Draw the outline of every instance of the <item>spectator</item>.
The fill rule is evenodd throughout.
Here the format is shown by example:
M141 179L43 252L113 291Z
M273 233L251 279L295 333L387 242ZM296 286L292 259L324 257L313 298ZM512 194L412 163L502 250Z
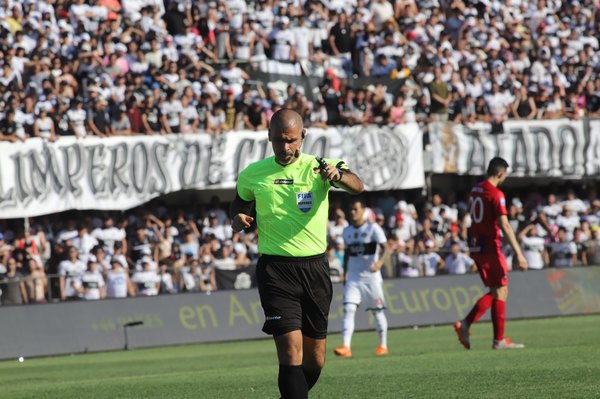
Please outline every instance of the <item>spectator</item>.
M248 109L245 115L243 116L244 126L247 129L258 131L259 130L265 130L267 127L267 117L265 112L262 106L262 102L259 98L255 98L257 99L252 100L252 105Z
M181 102L177 98L177 92L173 89L169 88L166 92L166 101L163 102L160 108L161 116L162 129L168 134L181 132L182 118L181 112L183 108Z
M562 268L575 266L577 263L577 248L575 243L569 239L565 228L561 227L558 231L557 238L557 242L553 242L550 247L550 256L552 267Z
M423 271L423 276L434 276L443 272L445 267L444 260L435 251L434 253L435 247L434 241L428 239L424 244L426 249L425 252L419 255L419 261L420 267Z
M508 119L509 105L513 103L512 97L507 92L502 92L500 86L496 83L492 81L492 87L491 94L485 97L485 100L490 111L491 117L490 123L492 124L492 133L503 133L503 123Z
M124 298L128 296L135 296L135 289L126 270L123 267L120 261L116 260L111 260L111 269L106 272L106 298Z
M87 136L87 130L85 127L85 122L88 117L85 110L83 108L83 104L81 99L76 98L72 103L71 109L67 112L68 122L69 120L71 134L75 135L78 138L82 138Z
M189 228L183 232L183 240L181 246L181 252L190 256L195 259L198 259L200 254L200 244L199 244L201 237L194 223L190 221L190 228Z
M3 306L8 305L13 305L28 304L28 298L23 275L18 269L19 269L17 262L14 258L10 258L7 263L7 271L0 279L0 287L1 303Z
M212 263L202 262L198 268L197 271L199 287L200 291L209 294L212 292L217 290L216 279L216 275L215 268ZM230 246L226 246L223 248L231 248ZM229 249L224 250L228 251Z
M462 252L462 248L460 242L452 242L450 249L450 254L446 257L444 262L446 270L448 274L465 274L471 272L476 272L476 266L474 261L467 255Z
M175 292L173 280L172 276L168 270L168 265L165 263L161 263L159 267L160 288L159 290L160 294L172 294Z
M34 123L33 128L33 136L42 138L45 141L50 142L54 142L56 139L54 122L50 116L45 108L41 108Z
M249 21L242 22L242 27L241 31L236 33L234 37L233 43L235 55L235 59L243 62L247 62L251 61L253 52L254 52L254 47L257 39L256 34L252 29L252 27Z
M396 98L394 104L391 108L388 120L388 124L393 125L397 125L405 123L405 115L404 107L405 97L403 93L399 93Z
M527 88L525 86L521 86L518 90L515 100L512 104L511 112L511 116L516 119L522 119L531 120L535 118L537 114L537 110L534 99L528 96Z
M46 296L48 289L48 281L42 264L33 258L28 259L29 267L29 276L27 277L26 286L27 294L29 303L35 303L40 304L46 302Z
M224 110L225 118L225 127L226 131L231 131L237 128L242 120L242 108L240 103L235 101L235 91L231 88L227 88L224 94L224 100L222 100L222 109Z
M338 208L333 212L335 213L334 220L329 222L328 230L328 234L331 240L335 241L343 235L343 230L348 226L348 222L345 217L345 214L343 210Z
M560 91L554 91L552 94L552 99L548 103L545 108L543 116L544 119L558 119L564 116L565 111L565 107L562 99Z
M327 250L328 259L329 265L329 272L331 279L332 283L338 283L344 281L344 272L342 264L339 259L335 255L335 247L329 246Z
M218 214L214 210L209 212L208 217L208 225L202 229L202 236L205 237L209 236L213 236L219 240L223 241L231 239L232 232L230 227L220 223Z
M67 251L68 258L59 264L60 284L60 297L62 301L69 300L76 300L80 298L80 292L82 283L81 278L87 266L78 258L78 250L74 247L70 247Z
M162 118L161 108L160 108L152 95L149 95L144 101L142 116L142 122L143 132L148 135L157 134L166 134L167 131L163 128L162 122L163 116Z
M160 283L161 279L156 270L152 270L151 267L152 267L150 262L145 259L142 263L142 270L134 273L131 278L131 282L135 285L136 289L136 296L154 296L158 295L160 287Z
M319 99L316 104L316 109L310 113L310 119L309 123L311 127L323 128L327 127L328 117L327 108L324 101L321 99Z
M434 69L434 79L428 86L429 91L431 98L431 106L430 111L435 120L444 122L448 120L448 106L452 100L452 95L448 87L447 83L442 80L442 70L439 66Z
M459 245L461 251L467 253L468 251L468 246L463 233L459 225L455 223L452 223L448 232L445 234L444 239L442 246L444 249L449 250L451 249L452 245L457 244Z
M312 31L306 24L306 20L303 15L299 15L297 21L297 26L291 30L294 32L295 49L295 53L298 60L302 62L306 62L311 61L314 53L313 46L314 40Z
M581 104L578 100L576 90L569 90L567 93L567 98L565 99L564 110L564 116L570 119L577 120L583 117L584 113L584 109Z
M147 234L147 231L144 226L140 224L136 227L135 231L135 235L129 242L128 248L129 250L129 257L132 264L136 262L141 259L144 255L148 255L148 256L152 254L152 243L150 239Z
M580 228L576 228L573 233L573 241L575 244L577 251L576 257L576 261L575 265L580 266L588 266L588 255L590 247L587 238Z
M234 95L239 95L242 91L242 86L245 80L248 80L250 77L245 71L238 67L234 60L229 60L226 65L226 68L221 70L220 74L225 83L232 89L233 89Z
M78 229L78 236L72 239L72 244L77 250L80 257L88 256L94 247L95 248L99 243L98 240L89 234L87 226L85 224L81 224Z
M211 134L215 140L220 137L221 133L225 132L228 128L226 121L226 115L222 105L217 103L211 110L207 117L207 133Z
M192 103L192 97L189 95L184 95L181 100L182 108L182 133L197 133L199 124L200 123L199 118L198 112L196 108Z
M518 236L520 242L523 250L523 253L528 263L529 269L536 270L541 270L544 266L549 264L549 255L545 247L545 239L539 236L537 224L530 224L521 231Z
M564 205L562 214L556 218L556 223L559 227L564 228L568 239L572 241L574 230L580 226L580 218L573 213L572 205L568 203Z
M68 112L70 103L69 99L61 99L58 103L57 108L51 115L52 120L55 127L55 136L57 139L61 137L68 136L73 134L70 128Z
M289 28L290 21L288 16L281 16L277 22L277 27L270 33L268 38L271 51L271 58L278 61L296 61L295 47L296 45L294 33Z
M95 103L92 108L88 114L87 120L88 124L88 128L91 132L93 134L100 137L106 137L112 135L112 130L110 124L110 119L108 113L106 100L104 98L100 97Z
M422 277L424 274L422 264L419 262L415 262L406 252L406 248L405 244L402 240L398 240L398 244L397 267L398 271L394 277L411 278Z
M394 60L390 60L385 54L381 53L375 57L375 62L371 68L370 72L370 76L375 77L389 77L392 73L392 72L396 70L397 66L396 62Z
M98 300L106 298L106 291L104 278L97 268L98 266L95 260L89 260L87 264L87 270L81 275L81 284L79 293L82 298L86 300Z
M385 22L392 20L394 16L394 10L390 2L386 0L374 0L371 4L369 10L372 16L372 22L377 30L381 30Z
M128 136L132 134L131 124L129 119L127 107L125 105L121 105L118 109L118 113L116 118L114 118L111 124L112 134L117 135L123 135Z
M489 108L484 97L478 97L475 104L475 112L477 120L483 122L489 123L491 121L490 112Z
M590 252L591 256L590 260L590 264L595 265L600 265L600 228L597 226L593 226L591 229L591 234L592 232L590 243Z

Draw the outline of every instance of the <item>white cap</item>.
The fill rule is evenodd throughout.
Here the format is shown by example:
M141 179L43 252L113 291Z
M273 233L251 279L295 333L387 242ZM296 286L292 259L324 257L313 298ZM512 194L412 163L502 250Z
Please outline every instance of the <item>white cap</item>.
M117 52L122 52L126 53L127 51L127 47L122 43L118 43L114 46L114 50Z

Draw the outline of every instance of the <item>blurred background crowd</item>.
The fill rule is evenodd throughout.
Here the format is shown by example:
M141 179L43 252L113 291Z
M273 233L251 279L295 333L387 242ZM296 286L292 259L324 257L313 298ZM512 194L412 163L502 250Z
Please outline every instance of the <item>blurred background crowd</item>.
M252 271L258 257L256 231L232 233L225 205L215 195L210 202L189 207L168 207L159 200L124 213L88 212L71 212L32 219L26 229L15 221L0 221L0 286L3 304L42 303L49 301L114 298L192 292L210 293L219 289L215 275L220 271ZM384 228L395 256L381 269L385 278L411 278L450 274L476 273L467 243L467 234L470 218L467 208L468 193L433 194L431 202L423 202L422 197L416 196L414 201L407 200L402 192L368 193L367 200L370 211L369 222L378 223ZM545 195L515 191L508 196L509 221L515 230L531 269L560 268L600 264L600 205L594 188L579 192L554 188ZM330 210L328 253L332 282L343 282L344 243L342 237L343 230L348 224L343 195L334 194ZM505 251L508 264L512 266L512 255L507 246ZM553 195L555 191L568 192L564 197Z
M224 131L264 129L271 114L282 106L299 110L308 125L322 127L335 124L391 124L445 120L467 123L483 121L499 127L506 118L525 119L595 116L600 115L600 50L599 46L600 8L599 0L513 0L509 1L487 0L258 0L173 1L165 0L0 0L0 140L18 141L37 136L50 141L66 136L190 133L206 132L216 137ZM306 93L306 87L250 78L254 71L287 73L322 78L314 93ZM384 81L401 80L397 90L390 90Z

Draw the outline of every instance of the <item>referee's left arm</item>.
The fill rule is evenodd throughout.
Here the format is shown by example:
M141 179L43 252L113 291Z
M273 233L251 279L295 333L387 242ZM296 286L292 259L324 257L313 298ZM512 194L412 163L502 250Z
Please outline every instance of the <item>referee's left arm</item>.
M357 175L349 170L343 162L340 162L337 166L330 164L323 168L316 168L317 172L321 175L324 180L328 180L334 187L343 189L351 194L359 194L364 192L364 184Z
M359 194L364 192L364 185L358 176L349 170L344 170L341 175L337 181L333 181L335 187L340 188L352 194Z

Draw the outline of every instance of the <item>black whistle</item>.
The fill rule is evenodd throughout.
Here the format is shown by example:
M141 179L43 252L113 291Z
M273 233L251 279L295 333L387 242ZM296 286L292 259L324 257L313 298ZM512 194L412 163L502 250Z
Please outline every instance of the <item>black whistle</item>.
M328 165L326 161L321 157L320 156L316 156L316 160L319 164L319 168L322 170L326 168Z

